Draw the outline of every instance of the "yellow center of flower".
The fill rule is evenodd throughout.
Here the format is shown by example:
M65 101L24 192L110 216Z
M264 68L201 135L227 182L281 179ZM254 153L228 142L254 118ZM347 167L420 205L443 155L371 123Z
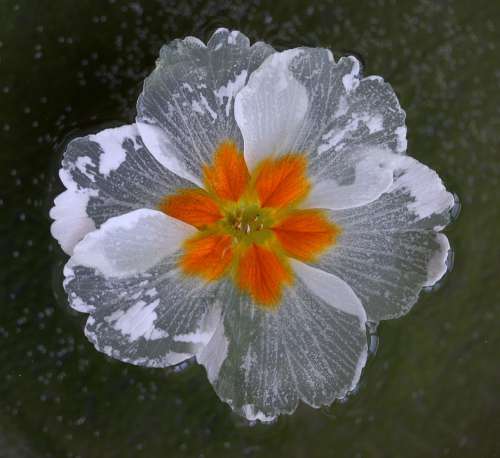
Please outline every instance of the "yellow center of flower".
M313 261L325 250L334 243L341 229L329 221L325 213L317 209L298 209L299 204L308 196L310 185L306 172L306 157L300 154L291 154L263 160L250 175L242 153L234 143L229 141L221 144L215 152L213 163L204 167L205 189L184 189L163 199L159 207L165 213L196 227L200 231L184 243L183 252L179 262L181 270L187 275L200 277L207 281L216 281L227 275L261 307L267 309L277 309L281 300L284 287L294 281L288 258L292 257L304 261Z
M224 218L221 225L224 230L232 235L240 242L253 243L251 242L262 243L272 234L271 230L273 219L270 213L258 205L250 203L236 206L234 209L226 209L224 212Z

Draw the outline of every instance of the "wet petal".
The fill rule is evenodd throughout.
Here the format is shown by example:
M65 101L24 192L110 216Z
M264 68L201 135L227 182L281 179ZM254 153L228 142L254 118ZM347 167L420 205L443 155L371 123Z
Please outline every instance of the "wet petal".
M313 181L311 192L303 205L310 208L326 208L339 210L356 207L369 203L376 199L389 188L393 180L393 173L397 166L399 157L381 150L372 149L359 152L353 160L358 162L354 167L349 159L344 163L336 162L336 171L339 175L339 179L326 177L321 178L317 176ZM341 179L339 173L344 170ZM340 180L345 180L342 184Z
M218 221L223 217L216 202L210 197L206 191L199 189L188 189L179 191L175 195L167 196L160 204L159 209L168 215L192 225L198 228L202 228Z
M205 166L204 171L205 182L208 188L214 192L219 198L232 201L238 201L243 194L250 178L248 170L243 155L238 149L234 142L225 142L217 148L214 156L213 163Z
M89 234L75 246L74 253L64 268L65 280L64 285L69 297L70 305L78 311L90 313L85 330L86 335L98 350L123 361L139 365L162 367L174 364L188 358L201 349L211 337L220 314L215 298L217 289L216 285L207 285L195 279L187 277L178 270L178 262L182 240L188 235L194 233L195 229L158 211L142 209L110 219L97 230Z
M94 230L96 227L94 220L88 216L87 210L90 198L96 195L92 190L78 190L75 188L64 191L54 199L54 206L50 211L50 216L54 221L51 226L51 234L59 243L62 249L68 254L72 254L74 246L88 233Z
M350 315L356 316L359 320L360 326L363 330L367 319L365 310L359 299L347 283L334 275L325 272L298 261L292 261L292 265L294 272L314 295L334 307Z
M273 231L281 245L287 254L298 259L312 261L321 253L334 244L337 237L340 232L340 228L331 223L322 211L314 210L298 210L293 212L283 220L272 228Z
M59 177L67 189L56 198L50 216L55 220L51 228L52 235L57 239L66 253L72 254L73 248L87 233L97 228L108 219L139 208L155 208L164 195L173 193L179 187L193 186L190 182L177 176L159 164L145 147L135 125L103 130L97 134L75 139L69 143L65 152Z
M306 89L287 69L289 64L300 54L301 50L291 50L280 53L275 53L265 60L261 67L252 74L247 85L236 95L235 110L235 117L244 139L244 153L248 166L252 169L267 156L273 154L282 154L296 152L293 148L297 131L302 123L309 108L309 101Z
M256 43L251 46L247 37L238 32L219 29L213 35L206 46L198 39L191 37L181 40L176 40L162 48L156 69L145 81L144 89L137 106L139 128L146 144L161 163L182 176L198 184L202 184L202 175L203 165L211 163L213 153L220 143L228 139L235 141L238 146L242 147L241 135L234 119L233 112L234 96L245 85L249 76L274 49L263 43Z
M405 116L391 87L379 77L361 78L359 62L353 57L341 58L336 64L329 50L319 49L299 48L271 55L252 76L247 85L236 97L235 115L243 135L245 146L245 156L250 167L256 164L266 153L285 154L292 152L307 153L310 175L314 184L308 206L338 209L354 207L373 201L391 185L393 172L396 167L395 156L406 150L406 137Z
M435 284L447 270L447 260L450 248L446 236L437 232L450 222L450 211L454 204L454 197L447 192L437 174L426 166L409 157L404 157L389 190L376 201L368 205L354 209L330 212L331 219L342 228L342 233L335 246L320 259L318 264L321 269L334 274L348 282L365 307L369 320L375 321L397 317L407 313L416 301L421 288Z
M65 267L65 286L71 306L81 312L90 313L85 329L85 334L98 350L116 359L141 366L164 367L179 363L199 352L212 336L220 316L220 308L217 304L217 284L207 285L195 279L186 277L177 268L176 256L171 255L164 258L146 271L124 277L108 277L101 274L98 270L81 265L72 258Z
M161 212L147 209L140 209L108 220L99 229L88 234L75 248L71 259L73 263L95 269L105 276L116 277L125 277L146 271L166 257L179 250L184 240L195 233L195 229L179 220L170 217Z
M223 311L223 317L211 340L197 356L198 361L206 367L209 378L219 396L236 411L250 420L270 421L279 414L293 412L300 400L314 407L331 404L335 399L343 397L356 386L366 361L367 351L365 323L366 319L360 302L345 282L333 276L294 261L297 278L293 287L287 288L281 307L272 312L256 307L248 298L228 289L225 295L228 302Z

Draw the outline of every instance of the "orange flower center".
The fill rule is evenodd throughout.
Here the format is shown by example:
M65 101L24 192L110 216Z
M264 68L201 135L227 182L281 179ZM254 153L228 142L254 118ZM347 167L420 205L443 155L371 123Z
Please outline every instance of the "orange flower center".
M299 204L308 196L310 185L306 172L307 164L305 156L300 154L291 154L263 160L250 174L243 156L234 142L226 141L215 150L213 163L204 167L205 189L183 189L174 195L166 196L158 206L163 212L196 227L200 231L184 243L182 256L179 261L181 270L187 275L197 276L207 281L216 281L227 275L261 307L270 310L278 308L283 294L283 289L294 281L288 257L311 262L334 243L341 229L329 221L324 211L317 209L298 209Z

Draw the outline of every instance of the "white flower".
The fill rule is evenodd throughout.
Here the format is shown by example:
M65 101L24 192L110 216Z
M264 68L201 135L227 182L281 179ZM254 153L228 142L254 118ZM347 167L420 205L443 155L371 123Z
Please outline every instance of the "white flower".
M454 199L434 172L406 154L405 115L390 85L378 77L361 78L359 61L349 56L336 61L327 49L300 48L277 53L265 43L250 44L242 33L218 29L206 45L193 37L174 41L163 48L155 70L146 80L138 102L136 123L73 140L65 152L60 176L67 190L57 197L52 212L52 234L71 257L64 269L66 290L72 307L89 315L84 333L98 350L128 363L161 368L194 357L206 367L208 377L221 399L246 418L265 421L296 409L299 399L315 407L330 404L356 387L367 358L366 323L398 317L409 311L422 288L433 284L445 274L449 243L439 231L448 223Z

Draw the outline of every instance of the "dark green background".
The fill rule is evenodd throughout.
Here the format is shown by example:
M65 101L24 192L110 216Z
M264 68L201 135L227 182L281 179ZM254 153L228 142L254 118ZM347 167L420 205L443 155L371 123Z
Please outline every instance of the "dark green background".
M500 457L500 339L499 324L500 237L499 198L500 154L500 2L491 0L481 1L349 1L313 2L278 0L268 1L66 0L0 0L0 249L0 457L30 457L279 457ZM145 369L116 362L95 351L82 334L83 317L68 309L61 285L63 254L49 234L48 209L61 187L56 175L63 145L69 138L107 126L132 122L143 78L150 72L162 42L192 34L205 40L219 26L238 28L254 39L266 40L279 49L301 45L332 47L337 56L353 52L363 60L366 74L380 74L393 85L407 114L410 153L436 170L462 202L462 213L447 232L455 252L455 267L435 292L424 294L409 316L379 325L380 347L365 369L358 393L347 402L318 411L302 405L293 416L280 418L276 424L250 426L217 399L202 368L193 365L181 372Z

